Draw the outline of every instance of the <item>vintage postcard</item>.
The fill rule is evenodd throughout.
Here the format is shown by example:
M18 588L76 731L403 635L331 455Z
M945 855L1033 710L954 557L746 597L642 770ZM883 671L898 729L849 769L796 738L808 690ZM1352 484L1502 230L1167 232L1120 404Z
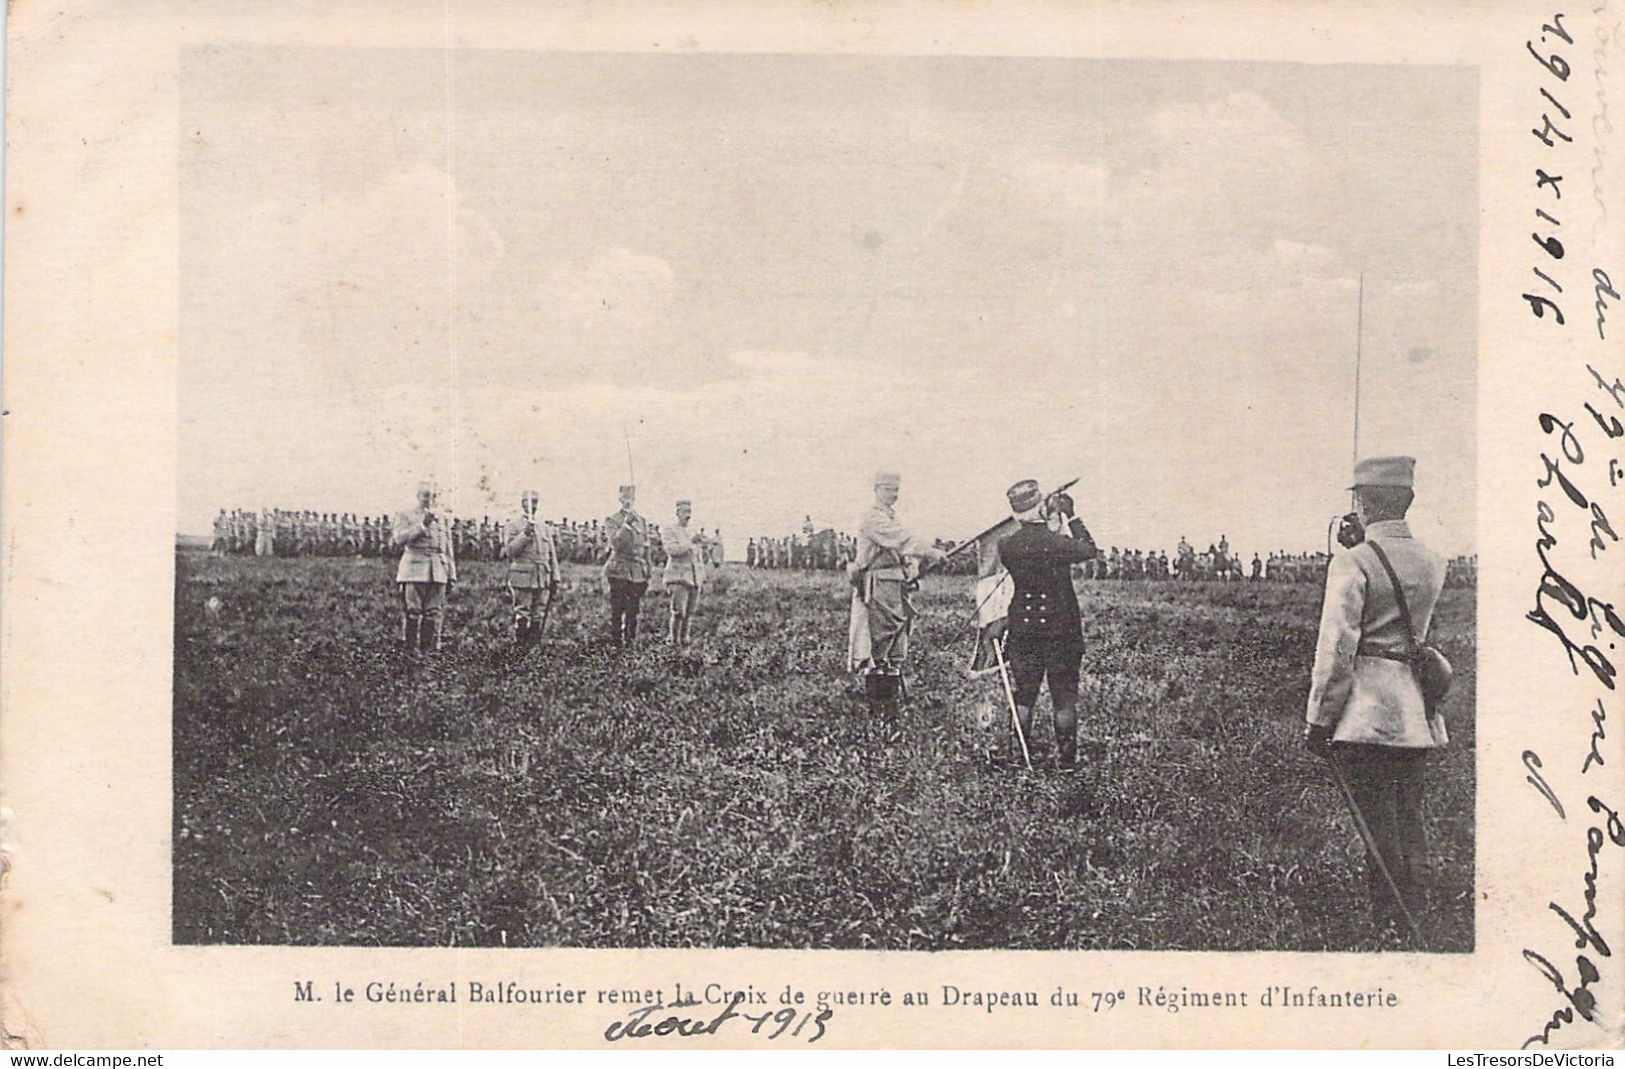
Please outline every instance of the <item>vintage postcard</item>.
M1625 828L1618 670L1625 653L1625 371L1622 11L1617 5L907 4L113 3L10 9L5 192L4 551L0 699L5 1041L27 1047L1418 1047L1613 1050L1625 1029Z

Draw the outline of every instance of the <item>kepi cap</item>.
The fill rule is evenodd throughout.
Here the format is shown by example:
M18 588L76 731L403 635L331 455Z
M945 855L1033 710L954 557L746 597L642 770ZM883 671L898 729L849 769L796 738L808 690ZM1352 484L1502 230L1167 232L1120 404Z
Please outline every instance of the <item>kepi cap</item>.
M1025 479L1014 484L1007 491L1007 496L1012 513L1025 513L1037 507L1042 502L1043 497L1037 481L1032 479Z
M675 507L680 508L685 506L692 507L692 501L689 499L683 498L685 499L678 499L675 503Z
M1415 458L1401 455L1369 457L1360 460L1354 465L1352 489L1364 486L1375 487L1414 488Z
M631 484L623 484L619 486L618 491L620 494L635 493L635 485Z
M900 473L894 469L886 468L880 468L874 472L873 486L900 486Z

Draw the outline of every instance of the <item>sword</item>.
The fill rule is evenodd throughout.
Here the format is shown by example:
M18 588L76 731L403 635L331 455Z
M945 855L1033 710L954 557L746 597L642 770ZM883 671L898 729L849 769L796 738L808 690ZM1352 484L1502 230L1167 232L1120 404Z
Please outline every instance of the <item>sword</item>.
M543 612L540 623L536 630L536 637L539 641L544 634L556 593L556 587L550 587L547 599L545 603Z
M1340 766L1335 754L1327 753L1327 761L1353 818L1357 830L1370 854L1375 860L1380 872L1399 908L1418 945L1425 949L1425 939L1418 923L1410 912L1388 867Z
M1016 735L1019 741L1025 765L1028 771L1032 771L1032 764L1024 733L1020 723L1012 688L1003 653L1004 642L1002 637L993 640L993 645L1001 680L1007 699Z

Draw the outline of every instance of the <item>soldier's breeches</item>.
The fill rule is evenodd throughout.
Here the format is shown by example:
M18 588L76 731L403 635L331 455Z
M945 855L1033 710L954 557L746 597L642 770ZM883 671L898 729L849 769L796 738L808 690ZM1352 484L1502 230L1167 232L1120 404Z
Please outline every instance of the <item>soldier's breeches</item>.
M1426 858L1423 801L1423 781L1429 749L1339 743L1333 751L1346 774L1352 794L1401 894L1408 899L1417 893ZM1368 881L1374 903L1391 904L1392 894L1369 848L1366 857Z
M1078 694L1082 648L1079 639L1055 639L1025 635L1011 637L1007 649L1013 690L1017 705L1030 708L1036 703L1042 684L1048 682L1052 705L1057 709L1064 707L1075 708Z
M408 620L428 620L437 628L443 620L447 598L447 587L445 583L426 583L412 582L400 584L402 592L404 613Z
M527 624L533 620L539 620L544 607L546 591L544 587L522 588L510 586L509 590L514 618L517 623Z
M626 643L636 638L638 617L641 600L648 583L612 578L609 580L612 633L617 642Z
M911 609L902 580L878 580L873 581L871 593L866 603L870 637L871 658L874 663L901 666L907 658L907 625Z
M670 611L672 615L681 617L689 615L696 607L698 592L694 585L676 582L667 584L667 589L670 599Z

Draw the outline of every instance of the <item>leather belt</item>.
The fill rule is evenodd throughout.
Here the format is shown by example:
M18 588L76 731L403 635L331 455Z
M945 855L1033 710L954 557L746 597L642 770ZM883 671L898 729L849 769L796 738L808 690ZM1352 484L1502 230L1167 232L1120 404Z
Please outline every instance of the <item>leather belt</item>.
M1409 665L1413 661L1410 654L1403 652L1380 650L1373 649L1362 646L1358 648L1355 655L1388 660Z

